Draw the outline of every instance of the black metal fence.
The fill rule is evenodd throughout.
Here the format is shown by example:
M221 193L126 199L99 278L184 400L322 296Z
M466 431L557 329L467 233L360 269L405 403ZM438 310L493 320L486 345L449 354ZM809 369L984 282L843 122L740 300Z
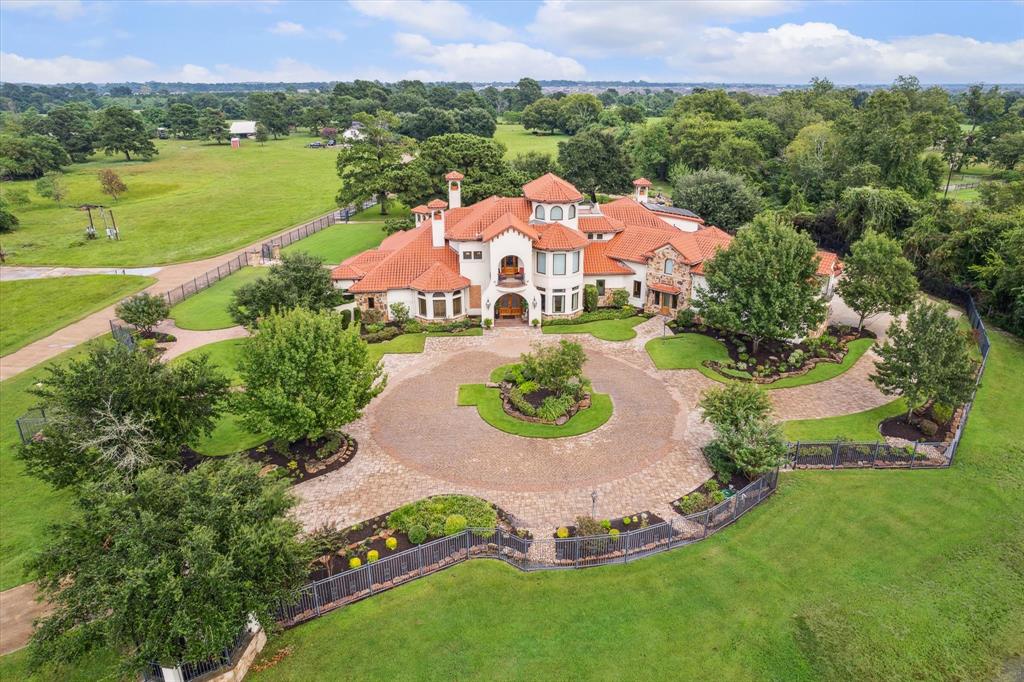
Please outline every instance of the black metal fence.
M357 206L353 205L324 215L317 218L262 243L260 247L239 254L230 260L203 274L164 293L169 305L173 305L199 292L248 265L253 257L257 257L264 261L272 259L275 248L282 248L339 223L346 223L357 213L377 204L376 200L369 200Z
M32 408L27 413L16 419L16 424L22 443L26 443L42 430L48 421L44 408Z
M773 470L709 510L615 535L564 538L524 538L500 529L472 528L381 559L356 569L310 583L300 589L293 603L280 605L277 616L282 625L289 626L309 620L327 612L470 559L487 558L503 561L523 571L575 569L628 562L699 541L732 523L775 491L778 484L778 472Z
M137 347L137 340L134 331L129 327L120 323L116 320L110 320L109 324L113 338L118 342L133 350Z
M858 442L835 440L790 443L786 468L794 469L823 468L827 469L848 468L898 468L919 469L948 467L952 459L952 444L943 442L922 442L901 446L893 445L883 442Z
M242 652L249 643L254 634L247 626L240 631L231 645L223 648L217 655L206 660L198 662L183 662L176 665L178 676L175 680L179 679L183 682L191 682L233 666ZM165 682L166 678L160 665L152 662L142 673L143 682Z

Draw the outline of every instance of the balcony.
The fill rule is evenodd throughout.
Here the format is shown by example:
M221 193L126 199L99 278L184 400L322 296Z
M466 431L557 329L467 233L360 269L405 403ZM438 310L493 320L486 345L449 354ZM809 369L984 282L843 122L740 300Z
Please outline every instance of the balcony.
M525 287L526 283L525 273L523 268L517 267L502 266L499 270L497 281L499 287L512 289Z

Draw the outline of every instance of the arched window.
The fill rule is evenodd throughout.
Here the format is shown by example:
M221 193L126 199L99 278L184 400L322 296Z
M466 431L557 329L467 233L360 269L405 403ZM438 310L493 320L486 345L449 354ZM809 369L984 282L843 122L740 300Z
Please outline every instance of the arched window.
M559 220L563 219L563 209L559 206L555 206L551 208L550 215L552 221Z
M432 317L436 319L447 317L446 310L446 302L444 293L434 293L432 303Z
M574 205L569 205L568 217L570 220L576 218L576 206Z
M664 270L665 274L669 275L673 273L674 269L674 259L666 259L664 266Z
M427 308L426 297L423 293L419 293L417 297L418 301L418 313L420 317L425 318L427 317Z
M545 210L543 205L537 204L535 211L535 218L539 220L545 220Z

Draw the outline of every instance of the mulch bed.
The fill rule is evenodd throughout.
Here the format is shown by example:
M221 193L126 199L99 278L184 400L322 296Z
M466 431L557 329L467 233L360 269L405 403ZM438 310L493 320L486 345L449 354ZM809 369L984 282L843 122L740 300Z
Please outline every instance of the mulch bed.
M643 514L647 516L646 521L646 526L652 526L665 521L658 515L648 511L633 514L628 516L630 520L629 524L624 523L623 519L628 517L621 517L609 519L612 528L619 530L622 533L639 529L642 527ZM575 525L565 526L569 531L569 537L577 537L577 529ZM552 537L557 538L557 528ZM599 522L605 519L598 519Z
M341 446L338 451L323 460L316 458L316 452L329 438L324 437L311 441L304 439L291 444L287 453L282 454L275 447L272 440L239 453L262 465L261 476L276 470L288 475L294 484L313 479L335 471L352 461L358 450L358 442L350 436L343 434ZM187 471L210 458L187 447L182 450L181 458ZM290 466L293 461L295 466Z
M741 473L735 471L732 475L728 484L719 488L726 494L727 498L737 493L751 483L750 479ZM674 511L681 516L687 516L694 513L698 513L710 508L715 505L710 503L706 507L690 512L683 512L679 505L684 496L697 492L704 492L703 488L704 484L701 484L686 494L672 501L671 506Z
M175 342L177 339L174 335L163 332L152 331L148 332L140 332L138 335L140 339L153 339L159 344Z
M567 542L555 543L555 562L573 563L579 560L592 560L621 554L626 547L621 540L622 536L629 531L634 531L664 523L664 519L656 514L649 512L642 512L628 516L609 519L612 528L620 533L617 540L612 538L609 531L602 535L591 536L594 541ZM577 537L577 527L568 525L569 538ZM630 518L630 523L624 523L624 518ZM558 539L557 529L552 537Z
M901 439L912 442L944 442L950 434L953 424L953 420L946 424L941 424L935 417L930 404L926 409L915 410L911 422L907 423L905 414L894 416L883 420L879 425L879 431L883 436ZM928 420L938 425L938 432L928 436L920 427L921 420Z
M560 426L566 423L581 410L589 408L591 404L591 395L587 394L578 402L573 405L562 415L554 421L546 420L538 416L532 416L526 415L519 411L512 402L509 396L510 390L515 386L511 383L503 381L498 384L503 408L508 415L525 422L546 424ZM557 396L557 393L548 389L539 389L527 394L523 394L523 398L535 409L539 409L548 396Z

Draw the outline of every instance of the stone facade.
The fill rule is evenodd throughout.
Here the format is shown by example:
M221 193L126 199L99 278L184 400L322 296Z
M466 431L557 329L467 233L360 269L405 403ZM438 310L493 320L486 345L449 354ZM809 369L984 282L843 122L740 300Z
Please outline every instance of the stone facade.
M386 321L390 319L390 313L388 309L387 296L387 292L376 292L364 294L355 294L355 302L363 316L367 310L371 310L369 303L372 298L374 304L372 309L378 309L382 311L383 316L382 320Z
M208 682L241 682L245 677L249 669L257 656L262 651L267 641L265 631L261 628L255 632L247 645L231 668L224 671L211 678Z
M626 291L627 295L630 294L630 289L620 287L618 288L607 288L606 286L604 295L600 295L598 298L598 307L610 307L614 305L613 296L615 291L621 290Z
M672 315L677 309L688 307L692 288L692 279L690 268L686 265L682 256L675 248L667 244L655 251L648 266L646 278L647 293L644 303L644 311L650 313L657 314L661 313L663 306L655 304L655 292L650 289L652 285L657 284L675 287L680 290L675 308L670 308ZM665 274L665 263L670 259L674 261L674 266L671 274Z

